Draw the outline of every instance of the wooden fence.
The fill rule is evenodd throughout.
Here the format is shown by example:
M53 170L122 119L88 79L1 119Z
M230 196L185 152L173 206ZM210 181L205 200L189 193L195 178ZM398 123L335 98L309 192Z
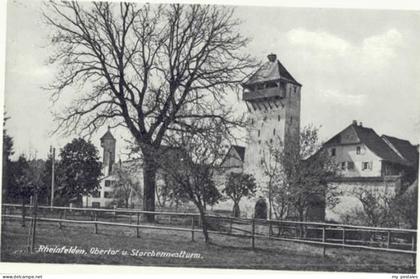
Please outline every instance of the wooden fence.
M350 248L406 254L412 255L415 263L417 240L417 230L393 228L385 228L313 222L303 222L280 220L269 220L238 218L212 215L206 215L210 234L219 234L228 236L249 238L251 242L251 248L256 248L256 239L266 239L274 241L288 241L322 246L324 256L328 247L335 247ZM114 226L132 228L136 229L136 235L140 238L140 229L151 229L173 231L183 231L191 234L191 240L195 241L195 233L201 232L201 221L199 213L167 212L152 212L139 210L119 209L59 207L37 206L37 221L57 223L60 229L65 224L82 224L92 226L94 234L99 232L99 226ZM32 217L27 215L28 209L32 207L15 204L2 204L2 221L9 219L21 220L23 227L26 221L32 220ZM155 223L142 222L142 217L146 214L152 214L157 219Z

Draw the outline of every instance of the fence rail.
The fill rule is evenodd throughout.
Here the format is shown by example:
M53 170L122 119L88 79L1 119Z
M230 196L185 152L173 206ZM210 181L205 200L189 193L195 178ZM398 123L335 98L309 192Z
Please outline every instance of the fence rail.
M265 239L275 241L287 241L322 246L324 256L327 247L338 247L406 254L412 255L415 262L417 243L417 230L396 228L386 228L314 222L304 222L284 220L269 220L238 218L226 216L206 215L207 222L210 234L217 234L251 239L251 247L255 248L257 239ZM113 226L135 228L137 237L140 237L140 229L150 229L189 232L193 242L195 238L195 233L201 232L202 222L199 213L175 212L154 212L131 209L81 208L69 207L38 206L36 221L56 223L62 228L63 223L92 225L95 233L99 231L98 226ZM2 204L2 221L9 219L21 220L24 227L26 222L34 218L27 215L27 209L31 209L32 205ZM144 223L140 217L147 214L157 217L156 224Z

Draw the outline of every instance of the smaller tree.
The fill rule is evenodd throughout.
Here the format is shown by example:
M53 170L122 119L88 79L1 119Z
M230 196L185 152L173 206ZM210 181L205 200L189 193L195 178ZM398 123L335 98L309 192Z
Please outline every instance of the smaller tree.
M78 138L67 144L63 148L60 153L61 160L57 165L57 181L58 202L62 204L66 204L70 202L75 202L80 205L82 201L82 196L85 195L92 194L99 186L99 178L101 175L101 165L96 147L92 143L88 142L81 138Z
M162 170L168 175L173 183L173 191L180 197L193 203L196 207L200 215L203 232L206 243L210 242L208 232L208 223L206 213L206 209L207 205L215 205L222 197L214 181L216 170L226 152L222 147L223 140L229 135L227 131L231 126L223 122L215 119L211 121L204 119L199 123L195 123L199 126L199 133L194 130L184 132L178 131L168 142L168 146L173 149L177 150L178 163L174 163L174 161L165 157L165 152L160 153L159 165Z
M249 197L255 196L256 190L256 184L255 179L252 175L244 173L230 173L226 180L225 187L221 192L225 194L234 202L233 211L233 217L240 217L240 209L239 204L240 200L244 197L251 198Z
M113 185L113 193L114 199L118 201L122 201L124 207L129 208L129 200L133 193L133 192L140 193L140 185L138 181L134 181L133 176L130 169L120 166L115 168L114 169L114 174L117 179Z
M301 221L314 218L318 218L321 216L309 216L315 207L321 210L327 205L333 208L338 202L338 197L340 194L336 186L327 182L333 177L338 176L338 167L325 150L321 148L318 138L318 129L311 126L305 126L300 133L300 138L298 142L288 142L287 145L276 146L270 147L269 161L264 163L269 185L270 193L269 197L273 202L277 217L284 218L293 210L293 214Z

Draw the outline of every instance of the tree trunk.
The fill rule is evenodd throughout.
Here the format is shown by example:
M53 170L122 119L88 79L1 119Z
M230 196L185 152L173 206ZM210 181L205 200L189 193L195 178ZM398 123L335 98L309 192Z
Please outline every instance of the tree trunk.
M234 203L233 210L233 217L240 217L240 210L239 203Z
M203 207L199 206L198 207L201 219L203 233L205 240L205 242L207 245L210 241L208 233L208 225L207 220L205 215L205 211Z
M143 175L144 188L143 203L143 211L155 211L155 200L156 178L156 166L153 159L153 154L148 154L145 152L143 152L144 156ZM154 222L155 218L154 214L146 214L145 217L148 222Z

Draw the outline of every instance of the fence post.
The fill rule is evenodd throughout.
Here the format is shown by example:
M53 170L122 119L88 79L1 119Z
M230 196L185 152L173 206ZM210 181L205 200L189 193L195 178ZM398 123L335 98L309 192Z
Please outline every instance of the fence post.
M98 220L97 216L97 212L95 210L94 214L94 218L95 228L95 232L93 233L97 234L98 232L98 227L97 220Z
M412 236L412 251L416 251L416 233L413 233ZM416 264L416 254L413 254L412 259L412 265L415 266Z
M25 221L26 209L24 201L22 204L22 227L25 227L26 226Z
M326 247L325 243L326 241L326 229L324 225L322 227L322 242L324 243L323 246L323 257L325 257L326 253Z
M114 205L113 217L113 221L116 222L116 205Z
M137 220L136 224L137 222L136 233L136 237L138 238L140 237L139 232L139 226L138 228L140 221L140 213L137 213Z
M64 213L65 209L61 210L60 211L59 220L62 220L63 216L63 211ZM62 229L62 223L63 222L59 221L59 229Z
M343 233L342 243L345 244L345 231L346 233L344 226L343 228L343 232L342 235ZM343 247L344 249L344 246Z
M387 248L390 248L391 242L391 231L388 231L387 234Z
M256 248L255 247L255 220L253 217L252 222L252 249Z
M194 222L194 215L192 215L192 220L191 221L192 223L191 228L191 232L192 240L194 243L194 231L195 227Z

